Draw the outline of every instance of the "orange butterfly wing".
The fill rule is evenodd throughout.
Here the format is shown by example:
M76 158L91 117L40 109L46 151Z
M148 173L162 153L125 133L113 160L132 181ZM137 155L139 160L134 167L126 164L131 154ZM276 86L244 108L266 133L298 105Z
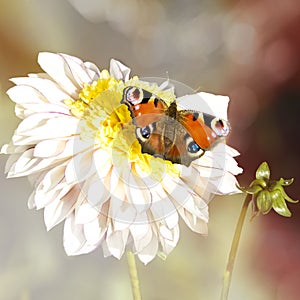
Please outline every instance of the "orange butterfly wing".
M205 150L209 149L212 144L218 137L214 131L213 132L212 128L205 124L204 120L202 116L202 115L197 113L198 117L196 118L194 112L182 111L180 119L180 121L194 140L201 148Z
M167 106L165 102L151 93L147 91L137 87L128 86L130 87L125 88L123 97L122 102L126 104L129 108L132 117L135 123L139 127L144 127L150 124L158 121L165 112L167 110Z
M147 103L143 103L137 104L132 106L132 111L134 118L135 124L139 127L144 127L150 124L159 121L160 117L165 114L166 106L164 102L156 98L154 99L149 99Z

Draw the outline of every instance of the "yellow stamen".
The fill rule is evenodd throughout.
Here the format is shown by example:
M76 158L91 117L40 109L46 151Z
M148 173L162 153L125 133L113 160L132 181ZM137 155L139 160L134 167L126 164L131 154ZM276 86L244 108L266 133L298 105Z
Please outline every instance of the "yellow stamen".
M99 79L91 84L85 84L79 95L79 99L75 101L66 99L65 104L70 108L70 112L75 116L83 120L80 129L80 135L82 139L92 139L95 146L111 152L113 164L119 167L131 167L134 172L136 164L141 170L157 181L161 181L163 176L166 172L176 177L180 174L178 167L170 162L141 152L141 146L136 138L135 132L136 126L132 124L132 119L127 106L121 103L123 95L123 91L126 86L135 86L143 88L162 98L167 102L172 102L175 98L173 91L161 91L156 84L149 85L148 83L140 81L138 77L134 77L125 83L110 76L108 70L103 70Z

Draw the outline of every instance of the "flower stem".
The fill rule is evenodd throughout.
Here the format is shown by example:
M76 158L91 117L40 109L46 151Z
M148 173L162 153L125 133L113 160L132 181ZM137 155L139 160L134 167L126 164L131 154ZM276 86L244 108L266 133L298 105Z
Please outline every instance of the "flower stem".
M134 254L130 251L128 251L127 254L127 258L129 271L131 284L133 297L134 300L141 300L141 295L140 291L139 282L137 271L136 263Z
M221 296L221 300L225 300L228 299L229 288L230 286L232 274L233 269L236 256L240 238L242 229L244 222L248 206L250 202L252 197L251 195L247 195L247 196L244 201L236 227L234 235L231 246L231 249L229 255L226 269L224 273L223 284L222 292Z

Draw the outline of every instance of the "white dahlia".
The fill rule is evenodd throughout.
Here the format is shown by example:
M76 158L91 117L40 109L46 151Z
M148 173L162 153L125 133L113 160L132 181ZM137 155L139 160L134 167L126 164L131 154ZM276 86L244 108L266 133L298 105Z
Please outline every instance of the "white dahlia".
M25 77L11 79L17 85L8 90L8 95L16 104L16 115L22 120L14 134L11 143L3 146L1 152L10 155L6 167L8 177L28 176L34 185L34 190L29 199L29 208L44 209L44 220L48 230L64 220L64 247L67 255L76 255L90 252L101 245L105 256L121 257L126 249L138 255L139 259L145 263L150 261L159 253L165 256L169 254L177 244L179 237L179 216L193 231L203 234L207 234L208 212L208 203L215 194L228 194L237 192L235 175L241 172L234 158L238 152L221 142L210 151L206 151L202 157L193 161L189 167L173 163L141 152L141 147L137 139L129 110L125 104L120 104L124 88L128 86L141 87L171 102L175 97L171 89L163 91L157 85L141 81L137 77L129 78L130 69L112 58L109 70L100 70L93 64L65 54L39 53L38 62L45 73L31 74ZM187 96L177 99L178 105L188 108L202 111L204 106L214 115L227 119L228 98L205 93L200 93L193 96Z

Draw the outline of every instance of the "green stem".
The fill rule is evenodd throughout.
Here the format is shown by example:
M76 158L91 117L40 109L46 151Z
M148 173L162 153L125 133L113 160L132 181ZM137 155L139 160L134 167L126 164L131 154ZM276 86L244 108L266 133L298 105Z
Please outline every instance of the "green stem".
M226 269L224 273L223 284L222 292L221 296L221 300L227 300L228 298L229 289L231 281L232 273L236 256L240 238L242 229L244 222L248 206L251 201L252 195L248 194L244 201L236 227L234 235L232 242L231 249L229 255Z
M132 252L128 251L127 254L127 258L129 271L131 284L133 297L134 300L141 300L141 295L140 291L139 282L136 265L135 258L134 254Z

